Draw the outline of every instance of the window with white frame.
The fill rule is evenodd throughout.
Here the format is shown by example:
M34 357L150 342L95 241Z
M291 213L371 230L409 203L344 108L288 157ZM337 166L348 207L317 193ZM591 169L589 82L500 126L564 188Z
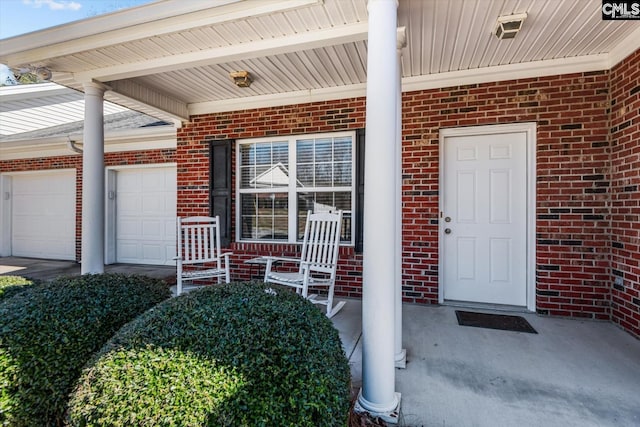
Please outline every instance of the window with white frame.
M302 240L305 226L307 211L317 212L343 210L342 241L353 245L353 226L352 215L355 201L354 168L355 148L355 132L341 132L340 133L266 138L237 141L237 195L238 241L266 241L294 242Z

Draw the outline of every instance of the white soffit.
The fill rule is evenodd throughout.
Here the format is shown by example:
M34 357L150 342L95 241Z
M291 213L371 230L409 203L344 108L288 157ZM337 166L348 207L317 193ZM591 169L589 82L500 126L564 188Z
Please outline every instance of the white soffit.
M47 31L13 39L10 52L0 55L0 59L25 60L50 67L59 83L79 89L83 81L98 80L113 88L104 96L112 101L175 123L195 114L363 96L366 79L367 0L277 0L221 1L210 7L203 1L165 0L106 18L99 25L143 19L126 27L116 25L112 31L87 33L91 20L69 26L83 36L52 46L39 46L33 41L44 36ZM601 0L399 0L398 25L406 27L407 47L402 50L403 91L407 91L559 74L607 70L640 47L640 32L637 21L604 21L601 17ZM529 16L515 39L498 40L493 33L497 16L524 13ZM249 71L255 80L250 88L241 89L234 86L227 74L239 70ZM182 14L169 17L170 6L182 7Z

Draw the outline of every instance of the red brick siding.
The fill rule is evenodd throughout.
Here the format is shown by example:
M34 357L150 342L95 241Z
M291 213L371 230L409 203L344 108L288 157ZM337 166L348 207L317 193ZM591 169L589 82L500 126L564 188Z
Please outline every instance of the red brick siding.
M612 281L617 277L622 279L622 284L613 283L611 299L612 307L612 320L640 338L640 49L611 70L611 131L612 153L611 180L611 265Z
M520 80L408 93L404 97L403 137L404 141L404 222L405 292L410 295L422 294L427 302L437 302L439 128L524 122L537 122L536 173L537 178L536 271L537 307L540 313L609 319L608 238L607 192L608 188L608 72L597 72Z
M178 215L209 215L209 139L233 139L352 130L365 127L365 98L343 100L215 114L204 115L193 117L190 123L178 130L177 143L178 175ZM299 249L296 245L281 244L241 243L234 242L231 246L234 279L247 280L252 276L258 275L258 268L245 265L244 261L261 255L296 256ZM356 297L361 296L361 280L362 258L352 247L342 247L340 255L340 262L337 279L340 284L339 294ZM235 190L235 146L232 152L233 187ZM232 219L232 236L235 236L235 210ZM235 191L231 195L235 206Z
M608 270L609 242L608 192L610 147L608 141L609 72L604 71L404 93L403 98L403 283L405 301L421 303L438 303L438 219L439 129L446 127L537 121L537 175L538 179L537 210L538 217L537 230L537 305L541 313L609 319L610 286ZM178 133L178 210L180 215L208 213L208 147L205 139L245 138L354 129L364 127L365 99L359 98L345 100L197 116ZM354 254L352 249L344 248L337 293L355 296L361 296L361 256ZM248 278L250 273L239 267L246 258L265 253L289 252L291 248L282 249L280 245L233 243L232 248L236 254L233 260L240 278Z
M76 169L76 260L79 261L81 256L81 252L82 208L82 155L77 154L75 155L37 158L0 161L0 171L7 172L39 171L44 170L67 169ZM164 149L160 150L132 151L127 152L105 153L105 166L136 165L170 163L175 162L175 150L171 149Z

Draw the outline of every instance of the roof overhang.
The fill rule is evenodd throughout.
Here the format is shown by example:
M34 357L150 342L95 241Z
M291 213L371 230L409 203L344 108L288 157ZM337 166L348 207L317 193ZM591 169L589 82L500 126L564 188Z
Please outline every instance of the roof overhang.
M65 156L77 154L73 147L82 148L83 140L83 133L76 133L66 136L62 136L4 141L0 145L0 160L7 160L50 157L55 156ZM119 130L105 133L105 153L160 149L175 149L177 144L176 129L171 126L155 126L146 128Z
M366 52L368 32L367 0L222 0L203 2L162 0L156 2L0 41L0 61L12 66L44 66L53 70L53 81L82 91L85 83L98 82L108 87L105 99L179 125L193 115L366 96ZM399 2L398 23L406 27L407 46L402 52L402 91L410 91L559 74L607 70L640 47L640 28L631 21L602 21L599 0L587 0L579 12L571 14L572 5L554 0L531 0L524 10L513 10L501 0L467 0L464 8L443 7L437 0L404 0ZM498 15L527 12L523 28L514 39L499 41L493 33ZM229 72L247 70L255 80L250 88L237 88L229 77Z

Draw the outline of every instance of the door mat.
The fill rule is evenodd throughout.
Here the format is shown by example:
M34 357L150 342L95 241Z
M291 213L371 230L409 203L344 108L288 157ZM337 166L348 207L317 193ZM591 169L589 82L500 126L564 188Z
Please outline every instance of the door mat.
M511 331L531 333L537 334L537 331L531 326L527 320L520 316L479 313L475 312L460 311L456 310L456 315L459 325L486 328Z

